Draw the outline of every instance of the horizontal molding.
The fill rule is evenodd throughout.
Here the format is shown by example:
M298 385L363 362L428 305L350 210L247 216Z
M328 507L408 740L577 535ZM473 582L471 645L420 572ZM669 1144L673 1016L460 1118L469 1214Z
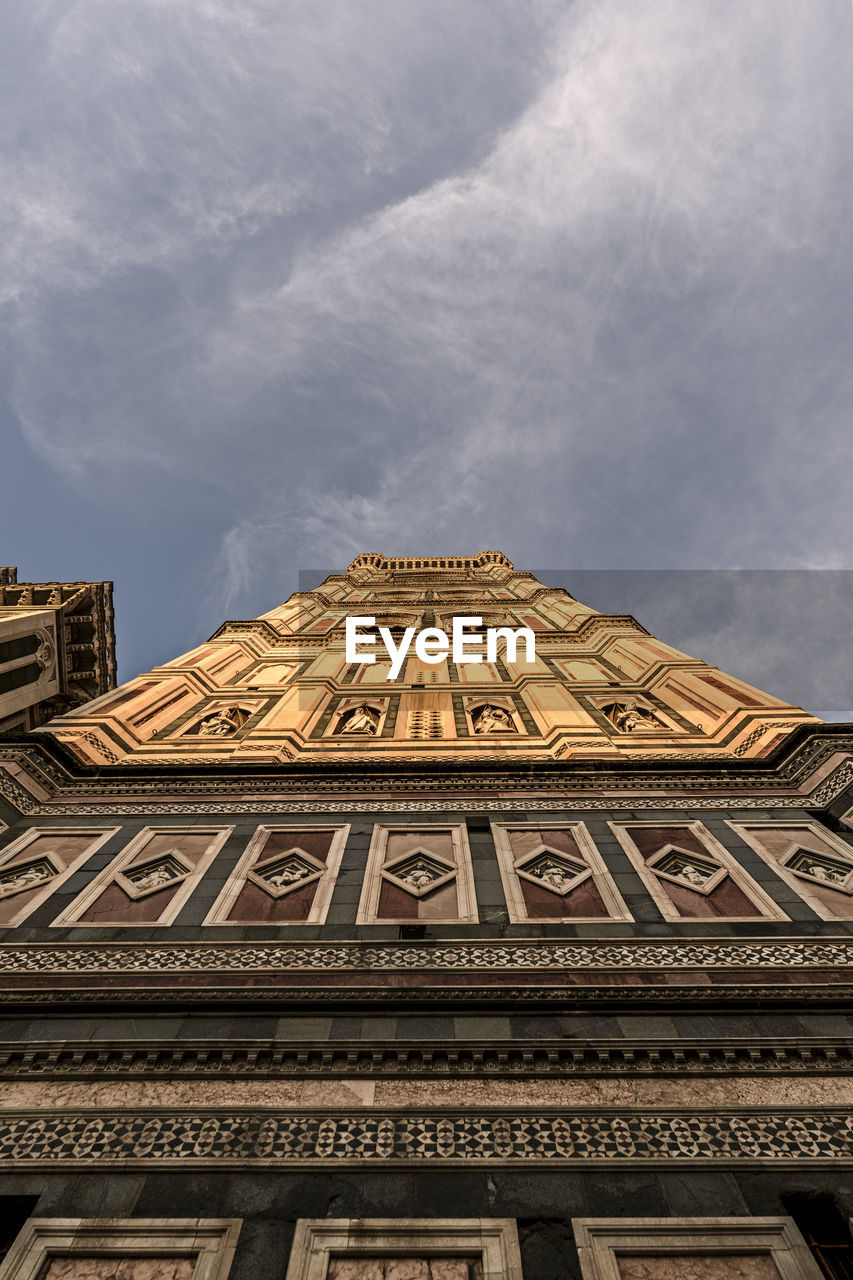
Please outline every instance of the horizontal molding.
M0 1170L108 1168L241 1168L422 1167L426 1164L536 1166L607 1164L703 1163L727 1166L789 1164L853 1167L853 1112L849 1110L764 1109L721 1111L632 1110L607 1108L526 1111L483 1108L476 1112L393 1110L358 1114L336 1111L305 1113L247 1108L232 1110L204 1109L178 1111L47 1111L0 1114Z
M605 1041L520 1043L471 1043L451 1041L411 1044L325 1041L284 1048L275 1045L203 1043L176 1045L175 1041L103 1044L65 1042L59 1045L7 1044L0 1049L0 1078L64 1080L210 1078L382 1079L563 1078L708 1076L845 1075L853 1073L853 1042L842 1040L799 1041L782 1045L776 1040L664 1042L644 1045L627 1038L623 1045Z
M247 1012L322 1010L325 1016L367 1011L372 1015L414 1010L441 1013L475 1012L486 1007L490 1012L527 1013L536 1009L562 1012L581 1011L681 1012L744 1011L760 1013L768 1007L798 1013L832 1010L848 1012L853 1002L853 983L831 983L818 971L812 983L688 985L593 985L568 987L560 982L546 987L533 982L526 986L497 983L459 987L443 985L424 986L414 981L389 989L387 985L283 986L273 978L262 986L259 980L239 986L222 986L198 981L180 986L76 986L68 979L55 987L32 987L0 990L0 1007L17 1013L66 1009L78 1013L91 1010L100 1013L145 1009L149 1010L194 1011L199 1008Z

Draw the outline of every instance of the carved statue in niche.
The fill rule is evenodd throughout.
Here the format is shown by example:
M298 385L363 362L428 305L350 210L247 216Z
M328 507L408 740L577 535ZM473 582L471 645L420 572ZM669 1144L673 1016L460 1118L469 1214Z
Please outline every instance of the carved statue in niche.
M472 716L472 721L475 734L502 733L517 733L516 727L508 711L501 707L490 704L486 704L475 711Z
M614 703L602 708L605 714L619 732L629 733L645 729L659 730L667 727L661 719L653 712L647 708L640 706L633 700L629 700L623 703Z
M339 720L336 732L341 733L375 736L377 732L380 717L376 709L366 704L360 704L344 713Z
M239 707L231 706L212 713L201 720L194 732L201 736L222 737L232 736L245 723L246 715Z

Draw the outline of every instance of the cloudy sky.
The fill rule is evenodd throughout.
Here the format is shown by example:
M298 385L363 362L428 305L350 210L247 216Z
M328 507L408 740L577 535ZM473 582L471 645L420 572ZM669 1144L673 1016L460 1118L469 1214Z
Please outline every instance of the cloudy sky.
M116 583L121 673L125 679L209 635L223 617L254 616L291 594L300 568L341 568L358 550L432 554L498 547L530 569L837 569L849 566L853 308L853 13L845 0L240 0L7 0L0 19L2 409L2 558L30 578L112 578ZM741 646L728 666L795 698L853 699L850 692L779 687L780 651L816 662L815 632L847 638L852 598L844 577L824 571L723 592L732 610L724 619L688 591L663 609L709 660L725 665L714 636ZM639 590L630 601L603 601L654 628L658 614ZM788 639L764 643L777 608L793 628Z

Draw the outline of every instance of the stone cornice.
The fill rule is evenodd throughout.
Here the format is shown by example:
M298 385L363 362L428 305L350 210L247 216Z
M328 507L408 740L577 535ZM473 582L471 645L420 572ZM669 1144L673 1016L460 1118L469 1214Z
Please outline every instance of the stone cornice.
M587 779L594 787L626 785L639 790L645 781L658 789L671 778L680 782L703 775L715 785L778 785L817 765L835 751L853 752L853 723L831 724L806 722L791 731L768 757L761 759L717 755L659 760L618 757L597 758L574 756L565 760L493 757L464 760L435 755L428 759L412 757L401 763L398 758L361 760L358 756L308 761L295 760L272 764L230 755L224 771L221 761L166 767L142 764L123 764L108 767L85 764L51 735L8 735L0 741L0 759L39 773L44 783L62 787L92 779L101 793L133 780L150 779L160 773L191 785L196 778L227 778L229 789L238 791L243 778L250 779L253 792L264 777L275 777L278 789L339 787L342 780L352 782L349 791L365 782L376 783L385 778L396 793L411 781L420 790L425 785L437 788L451 784L454 791L481 790L490 783L503 791L511 785L534 792L555 788L582 788Z
M0 743L0 793L20 813L32 816L85 816L133 813L141 809L154 814L306 812L318 815L347 812L510 812L521 809L544 811L617 809L626 805L636 809L771 808L792 812L825 807L853 783L853 725L806 724L795 730L765 760L705 758L651 761L647 759L469 760L446 759L369 761L344 759L307 763L298 760L274 763L231 757L225 763L97 766L83 764L56 740L45 735L9 736Z
M751 1039L641 1041L598 1040L499 1042L446 1041L412 1045L383 1041L277 1043L228 1041L150 1041L15 1043L0 1046L0 1078L64 1080L214 1078L382 1079L509 1078L563 1078L708 1076L849 1075L853 1066L853 1042L839 1038L802 1037L790 1042L758 1037Z

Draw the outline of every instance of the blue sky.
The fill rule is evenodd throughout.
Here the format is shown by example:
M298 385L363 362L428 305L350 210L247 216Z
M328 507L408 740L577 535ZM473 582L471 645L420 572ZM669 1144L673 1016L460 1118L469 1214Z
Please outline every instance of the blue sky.
M0 17L0 153L2 558L30 578L107 576L116 582L120 671L124 679L209 635L223 617L254 616L291 593L301 566L343 566L358 550L461 554L496 545L523 567L829 569L848 566L853 313L853 16L848 0L525 0L322 0L9 0ZM771 689L781 656L761 658L748 602L740 598L730 626ZM806 632L847 623L834 588L798 632L805 667L813 662ZM720 635L719 617L696 637Z

